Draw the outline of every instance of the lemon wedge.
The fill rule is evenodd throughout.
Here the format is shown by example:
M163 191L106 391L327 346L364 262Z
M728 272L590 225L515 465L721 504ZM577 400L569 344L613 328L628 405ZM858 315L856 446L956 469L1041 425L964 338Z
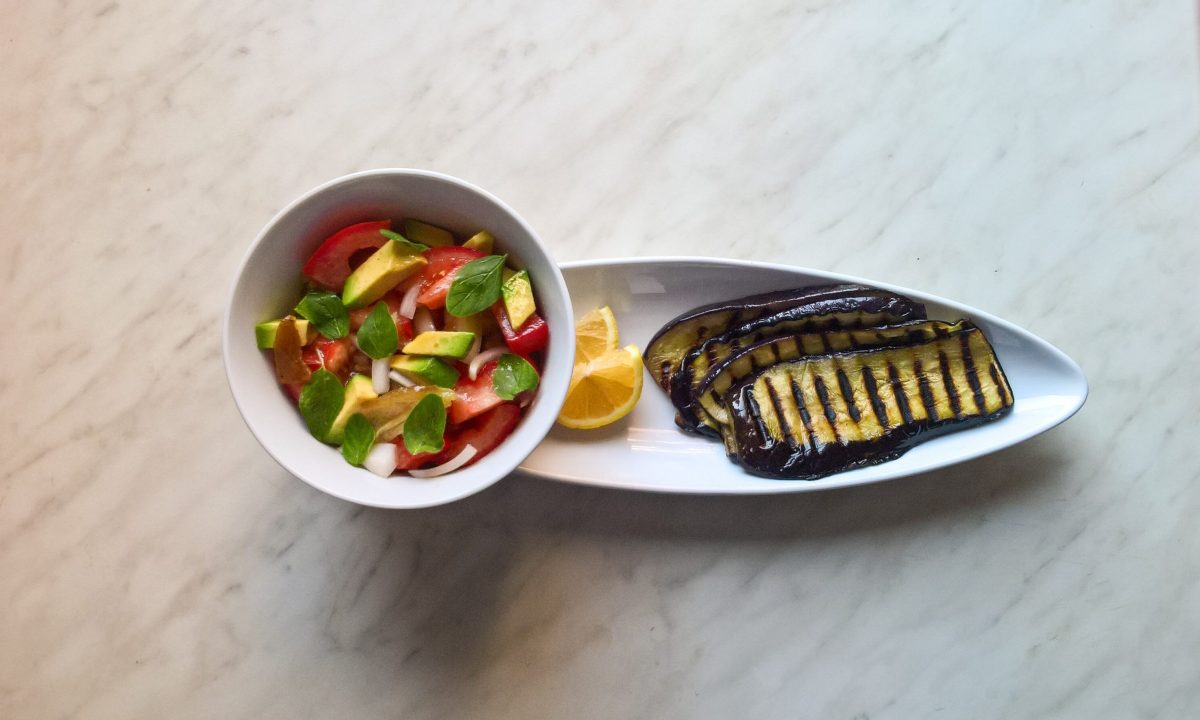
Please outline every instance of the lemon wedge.
M582 361L586 362L597 358L606 353L619 347L619 334L616 320L610 308L605 306L588 312L576 325L576 366Z
M640 399L642 388L642 361L639 349L634 344L619 348L619 334L615 318L610 308L603 307L586 314L576 325L576 357L568 392L558 418L560 424L573 429L590 429L605 426L627 415Z

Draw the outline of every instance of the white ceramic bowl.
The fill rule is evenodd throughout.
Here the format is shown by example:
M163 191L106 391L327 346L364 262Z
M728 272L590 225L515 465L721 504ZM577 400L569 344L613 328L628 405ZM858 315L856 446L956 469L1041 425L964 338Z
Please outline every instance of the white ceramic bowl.
M224 358L230 388L245 422L266 451L288 471L320 490L354 503L384 508L416 508L443 504L477 492L509 474L529 455L551 428L565 398L574 358L574 322L569 296L561 273L543 242L515 211L490 193L459 179L433 172L407 169L381 169L352 174L333 180L301 196L272 219L254 241L239 268L225 311ZM530 272L540 312L551 330L539 392L514 432L499 447L473 465L437 478L424 480L399 475L384 479L346 463L336 448L320 443L309 434L296 408L277 384L270 356L255 346L254 324L286 314L301 297L301 266L321 241L340 228L360 221L409 217L424 220L463 235L487 228L497 239L497 248Z

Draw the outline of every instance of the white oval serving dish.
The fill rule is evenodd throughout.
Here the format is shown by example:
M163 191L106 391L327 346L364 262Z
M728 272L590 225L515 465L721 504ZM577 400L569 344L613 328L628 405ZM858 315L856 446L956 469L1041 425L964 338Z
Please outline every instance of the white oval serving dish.
M824 490L894 479L942 468L1006 448L1059 425L1080 409L1089 391L1081 368L1060 350L1024 329L975 308L921 292L850 276L796 267L735 260L700 258L626 258L567 263L560 266L577 313L606 304L612 308L620 325L622 344L635 343L641 350L662 325L683 312L708 303L776 290L839 282L865 284L900 293L926 304L930 319L970 318L983 330L991 342L1014 390L1014 410L999 421L926 441L893 461L848 471L813 481L768 479L749 474L726 459L721 442L681 432L674 423L674 407L647 374L641 400L630 415L609 427L587 431L569 430L557 425L520 467L526 473L543 478L612 488L664 492L704 494L762 494Z

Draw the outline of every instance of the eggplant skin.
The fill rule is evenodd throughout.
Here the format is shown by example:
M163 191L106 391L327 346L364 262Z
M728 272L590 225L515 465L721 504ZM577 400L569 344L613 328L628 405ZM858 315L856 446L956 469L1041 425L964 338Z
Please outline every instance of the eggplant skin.
M643 358L645 366L656 383L666 391L670 391L670 379L687 353L706 339L769 314L774 313L827 294L851 290L866 291L871 289L860 285L839 284L807 287L766 293L712 303L685 312L666 323L648 343Z
M712 366L694 389L690 409L704 426L716 434L731 422L723 397L731 386L744 378L776 363L829 353L910 345L952 335L971 327L965 320L954 323L931 320L919 320L881 327L850 328L823 332L770 336L734 351L722 361Z
M990 345L979 328L968 326L959 333L910 346L833 353L775 364L737 382L727 391L725 399L733 423L725 432L727 453L748 471L768 477L812 480L855 467L880 463L897 458L913 446L944 433L970 428L1002 417L1013 409L1014 395Z
M808 332L853 327L871 327L927 318L924 305L905 297L883 290L854 285L820 287L820 291L787 307L751 319L700 342L687 352L669 381L669 396L678 413L676 421L682 429L701 433L702 424L694 409L695 391L710 367L722 361L738 349L772 336L788 333Z

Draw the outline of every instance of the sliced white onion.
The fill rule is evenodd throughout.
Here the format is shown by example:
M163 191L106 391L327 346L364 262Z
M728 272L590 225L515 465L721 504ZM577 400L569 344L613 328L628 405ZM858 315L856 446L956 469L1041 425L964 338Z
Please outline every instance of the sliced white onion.
M418 306L413 316L414 333L419 334L436 330L431 313L428 308L422 306Z
M449 473L460 468L468 462L478 453L474 446L467 444L459 454L449 461L441 465L435 466L424 470L418 469L408 470L409 474L418 478L428 478L435 477Z
M388 477L395 471L397 464L397 457L396 446L389 442L374 444L364 461L363 467L373 473L382 477Z
M507 352L507 349L503 347L496 347L478 354L470 363L468 370L470 379L473 381L477 378L478 372L483 366L492 361L497 359Z
M389 362L390 358L372 359L371 373L373 389L377 395L381 395L390 390L389 375L390 367Z
M399 314L409 319L413 319L417 306L416 301L422 286L420 282L415 282L406 290L404 294L398 310Z
M389 373L389 378L393 381L402 386L408 388L413 388L418 386L417 384L396 370L391 370Z

